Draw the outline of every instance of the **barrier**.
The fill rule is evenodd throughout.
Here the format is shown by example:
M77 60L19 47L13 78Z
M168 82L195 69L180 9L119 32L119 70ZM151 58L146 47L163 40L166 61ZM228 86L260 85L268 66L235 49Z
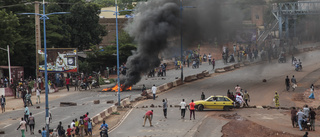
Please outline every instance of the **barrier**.
M240 64L238 63L236 64L234 64L234 68L240 68Z
M196 75L197 79L202 79L204 76L204 74L202 73L200 73Z
M221 73L225 72L224 68L217 68L216 70L215 68L215 73Z

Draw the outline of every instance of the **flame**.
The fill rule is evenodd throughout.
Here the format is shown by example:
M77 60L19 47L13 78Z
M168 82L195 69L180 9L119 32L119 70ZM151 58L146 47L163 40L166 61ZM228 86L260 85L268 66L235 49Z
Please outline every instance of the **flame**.
M118 85L115 86L111 88L106 88L101 91L111 91L118 92ZM120 91L128 91L132 90L132 86L127 87L123 85L120 85Z

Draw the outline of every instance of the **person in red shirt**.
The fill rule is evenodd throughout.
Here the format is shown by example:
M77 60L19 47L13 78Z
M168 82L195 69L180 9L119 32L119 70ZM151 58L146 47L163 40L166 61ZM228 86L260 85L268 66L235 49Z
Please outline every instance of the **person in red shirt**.
M144 116L144 122L143 126L144 128L147 118L149 120L150 124L150 126L153 126L151 122L152 120L153 114L153 110L149 111L148 110Z
M66 85L68 92L69 90L70 78L68 76L66 79Z
M190 104L189 102L190 117L190 121L191 119L192 113L193 115L194 120L195 118L195 104L193 99Z
M68 137L72 137L71 136L72 128L71 130L70 125L68 125L67 134Z

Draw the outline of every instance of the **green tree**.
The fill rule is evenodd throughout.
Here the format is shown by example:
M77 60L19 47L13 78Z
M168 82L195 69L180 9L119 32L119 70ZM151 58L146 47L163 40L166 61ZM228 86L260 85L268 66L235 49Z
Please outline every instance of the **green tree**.
M106 36L106 32L103 26L99 24L99 19L100 9L98 5L93 3L88 3L78 2L72 6L70 10L71 14L67 16L67 22L71 29L70 32L71 37L70 40L70 47L78 48L79 50L88 49L93 45L98 45L102 40L102 36Z
M12 12L8 12L8 14L5 9L1 9L3 10L0 10L0 19L1 17L0 24L0 43L0 47L6 49L8 44L9 46L10 44L10 51L12 52L15 47L16 47L16 43L20 38L20 36L18 30L15 28L19 27L19 21L17 17ZM1 60L0 64L6 66L8 62L6 52L1 50L0 53L2 53L0 56Z

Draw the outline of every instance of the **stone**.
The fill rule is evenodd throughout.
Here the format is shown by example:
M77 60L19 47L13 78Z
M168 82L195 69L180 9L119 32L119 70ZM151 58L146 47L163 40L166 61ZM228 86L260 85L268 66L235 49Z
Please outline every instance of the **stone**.
M94 104L100 104L100 100L94 100Z
M114 103L114 100L110 100L105 103L110 104Z
M60 102L60 107L73 106L77 106L77 103L71 102Z
M154 104L151 104L150 107L153 108L154 106Z

